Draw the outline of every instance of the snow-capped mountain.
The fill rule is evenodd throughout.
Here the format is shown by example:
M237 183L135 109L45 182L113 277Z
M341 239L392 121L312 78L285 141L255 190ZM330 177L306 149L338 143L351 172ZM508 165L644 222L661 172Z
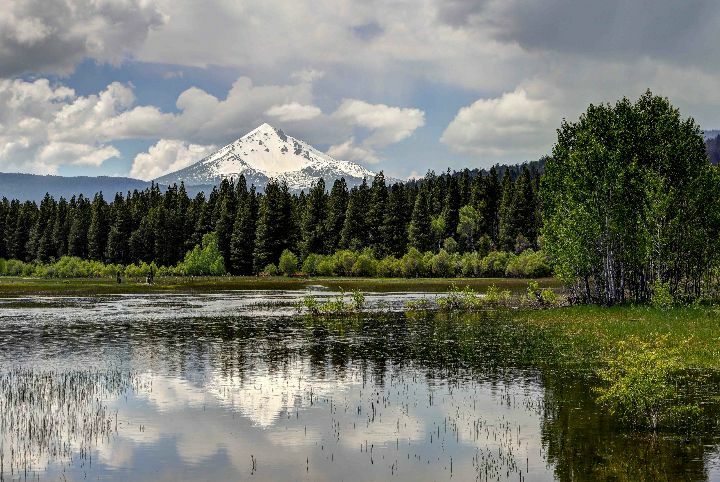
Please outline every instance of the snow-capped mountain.
M335 159L304 142L287 135L281 130L267 124L263 124L244 136L191 166L156 179L157 183L165 185L183 182L188 186L215 185L225 178L237 179L241 174L245 176L248 185L253 184L262 190L270 178L285 181L292 190L307 190L318 178L323 178L329 188L336 179L344 178L350 187L361 183L363 178L367 178L370 183L375 173L355 163Z

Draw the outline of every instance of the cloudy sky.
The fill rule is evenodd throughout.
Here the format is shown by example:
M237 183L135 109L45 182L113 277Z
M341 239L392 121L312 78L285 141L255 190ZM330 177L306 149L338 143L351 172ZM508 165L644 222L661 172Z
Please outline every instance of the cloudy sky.
M266 121L334 155L398 177L439 170L533 160L548 153L561 118L575 119L589 104L637 96L648 88L665 96L707 129L720 127L720 10L714 0L291 0L2 0L0 11L0 171L71 175L127 175L147 179L184 167Z

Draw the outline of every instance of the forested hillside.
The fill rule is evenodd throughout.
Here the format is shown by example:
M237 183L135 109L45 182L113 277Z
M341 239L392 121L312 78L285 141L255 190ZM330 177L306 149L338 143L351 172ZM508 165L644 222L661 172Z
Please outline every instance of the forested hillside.
M482 257L495 250L517 253L537 247L540 224L537 197L540 163L515 168L493 168L486 172L465 170L437 175L431 172L418 181L387 185L383 173L349 190L342 179L327 187L321 179L308 193L293 194L285 184L271 181L261 195L241 177L237 183L225 180L207 196L203 192L191 199L182 185L161 190L157 185L106 200L100 192L91 199L84 196L56 199L48 194L40 203L3 199L0 205L0 258L45 263L67 256L125 265L144 262L173 267L209 233L217 232L217 245L228 271L233 274L255 274L278 261L283 250L291 250L305 260L311 255L329 255L341 250L370 253L376 259L391 256L398 259L413 249L420 253L476 253Z

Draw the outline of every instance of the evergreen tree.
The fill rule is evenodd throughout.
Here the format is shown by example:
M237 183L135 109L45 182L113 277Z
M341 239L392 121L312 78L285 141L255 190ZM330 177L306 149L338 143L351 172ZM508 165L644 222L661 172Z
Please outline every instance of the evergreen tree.
M57 205L53 227L52 238L54 239L55 247L55 257L59 259L59 258L68 254L68 236L70 227L69 220L69 214L70 208L68 203L65 198L61 197Z
M112 263L127 264L130 262L129 241L131 230L131 222L129 209L122 195L118 193L115 197L113 204L113 218L108 237L106 252L106 259Z
M431 219L426 190L421 188L416 197L408 232L409 236L409 245L417 249L422 252L431 250L433 245L433 238L431 230Z
M399 257L406 253L408 234L407 230L408 208L405 192L403 185L398 183L393 185L390 189L382 230L383 240L383 253Z
M217 213L215 216L215 228L218 238L218 247L223 256L226 265L229 265L231 238L236 215L236 203L234 187L227 179L223 179L219 193L218 201L216 205Z
M325 246L327 223L327 195L325 191L325 182L321 177L311 188L305 202L304 214L302 218L302 233L301 254L303 258L312 253L322 253L326 252Z
M512 228L512 232L515 237L521 235L525 237L531 244L535 243L537 235L536 231L537 227L535 218L537 201L535 199L535 193L532 180L527 166L523 166L522 173L516 182L511 206Z
M498 210L499 218L499 223L498 244L502 250L510 250L514 249L515 240L517 235L515 228L512 207L514 196L514 184L511 179L510 172L506 171L503 177L502 184L502 192L500 205Z
M348 188L344 178L335 181L329 195L328 202L326 236L326 251L329 255L337 250L341 237L341 232L344 224L349 198Z
M231 273L239 275L248 275L253 274L253 253L256 240L256 235L258 212L258 201L254 186L251 186L249 193L244 197L244 201L238 210L233 229L233 234L231 240L230 268Z
M0 202L0 259L4 259L8 258L7 239L8 230L8 226L7 222L8 220L10 202L4 196Z
M109 225L107 217L107 205L101 192L95 195L91 208L91 214L90 223L88 231L88 255L90 259L99 260L103 260L106 248L109 229Z
M458 182L455 176L453 176L448 173L447 177L448 179L443 212L445 227L445 231L444 238L456 236L459 219L459 213L461 197Z
M383 172L382 171L375 176L371 187L366 219L367 227L367 243L375 252L379 256L385 255L386 248L383 236L383 229L387 206L388 197L388 193Z
M72 220L68 236L68 254L72 256L83 258L87 258L88 254L88 231L90 223L90 210L91 208L89 200L81 194L77 200L76 205L71 214Z
M28 249L29 256L41 262L47 262L55 256L55 241L53 237L54 224L56 215L57 203L47 192L40 204L37 218L31 232Z
M484 225L491 239L497 242L499 234L499 209L501 201L502 191L502 187L499 180L497 169L494 165L484 180L484 193L483 197L484 203L484 209L482 209L484 220ZM479 204L474 206L479 209Z
M260 271L271 263L277 263L281 254L284 249L290 249L292 242L292 236L289 231L293 222L292 202L288 187L286 183L279 184L276 180L270 180L266 187L264 195L260 202L254 254L255 271Z
M339 244L341 248L348 249L360 250L368 245L368 231L366 214L369 201L369 189L365 178L359 186L353 188L350 192L348 204Z

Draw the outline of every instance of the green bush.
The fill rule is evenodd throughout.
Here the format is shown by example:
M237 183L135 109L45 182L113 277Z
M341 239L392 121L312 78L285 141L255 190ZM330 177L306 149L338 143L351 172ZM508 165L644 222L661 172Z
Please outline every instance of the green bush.
M318 262L316 270L318 275L323 276L332 276L335 274L334 269L335 264L333 258L326 256L322 256Z
M509 259L505 271L505 275L509 277L525 277L530 278L545 277L551 275L551 269L546 257L542 251L534 251L531 249L527 249L520 254Z
M271 276L276 276L279 274L279 270L277 266L275 264L271 263L266 266L263 270L263 274Z
M354 264L352 269L352 273L354 276L367 277L372 277L376 275L377 261L372 254L367 252L362 252L357 258Z
M415 248L411 248L401 259L401 270L404 277L410 278L424 276L425 270L422 253Z
M312 253L307 255L307 256L303 262L302 267L302 271L306 274L312 276L318 274L318 265L322 257L317 254Z
M455 263L453 257L443 248L440 252L432 257L430 263L432 274L439 277L451 277L455 276Z
M671 292L670 285L667 281L664 283L658 280L651 285L651 305L662 310L668 310L672 308L675 302L674 298Z
M196 276L218 276L226 274L226 271L223 257L218 247L218 236L214 231L203 236L201 245L197 245L185 255L184 261L178 265L179 270L185 275Z
M502 251L493 251L481 260L481 271L483 276L490 277L500 277L505 275L507 267L510 262L515 256L514 254Z
M278 267L279 271L287 276L293 276L297 271L299 262L297 257L291 250L285 249L281 254L279 261Z
M402 271L400 261L396 258L392 256L389 256L384 258L377 263L376 270L376 276L383 278L389 278L398 277L402 276Z
M623 423L655 430L663 424L670 424L679 412L699 416L699 407L685 405L679 401L679 389L675 379L681 371L682 367L678 346L669 346L667 335L658 336L650 342L643 341L634 336L620 342L614 351L605 359L605 366L596 371L604 385L595 389L598 402L605 407Z

